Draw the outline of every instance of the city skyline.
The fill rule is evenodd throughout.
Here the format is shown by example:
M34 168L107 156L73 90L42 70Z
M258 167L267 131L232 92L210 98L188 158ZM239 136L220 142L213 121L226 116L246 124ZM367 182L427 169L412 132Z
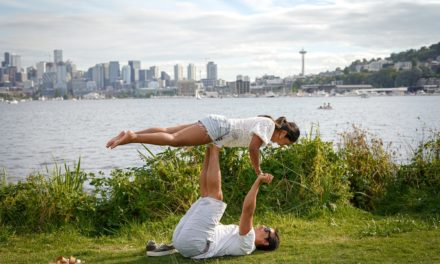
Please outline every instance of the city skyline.
M129 1L122 4L116 1L101 2L97 1L68 3L50 0L38 1L30 3L6 0L0 0L0 52L9 52L21 55L23 68L36 65L40 61L54 61L52 50L58 49L63 50L63 60L70 60L77 65L78 69L85 70L99 63L118 61L123 65L133 60L139 60L144 67L156 66L172 75L174 64L186 65L193 63L198 71L205 68L208 61L216 61L220 79L235 80L237 75L247 75L253 78L267 74L282 76L297 75L301 73L301 56L298 52L303 48L307 50L304 74L316 73L346 66L356 59L384 57L393 52L424 46L438 41L440 1L420 1L413 3L402 1L389 1L385 3L378 1L250 1L163 1L159 3L147 1Z

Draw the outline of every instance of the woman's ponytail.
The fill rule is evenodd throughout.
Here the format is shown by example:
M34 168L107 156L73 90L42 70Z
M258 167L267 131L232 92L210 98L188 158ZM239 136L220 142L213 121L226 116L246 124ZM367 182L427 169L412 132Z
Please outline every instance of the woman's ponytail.
M271 116L267 115L259 115L259 117L263 117L270 118L275 124L275 130L283 130L287 132L286 136L292 143L297 141L300 135L300 131L296 123L287 121L286 117L283 116L278 118L275 121Z
M281 129L287 122L286 117L282 116L283 117L280 117L275 120L276 128Z

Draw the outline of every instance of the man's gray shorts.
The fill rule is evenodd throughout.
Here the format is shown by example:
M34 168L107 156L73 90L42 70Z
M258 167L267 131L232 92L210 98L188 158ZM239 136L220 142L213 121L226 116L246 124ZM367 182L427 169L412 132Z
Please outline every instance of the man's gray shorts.
M210 243L214 241L215 231L215 227L219 225L227 205L222 201L209 197L202 197L195 202L180 221L173 233L173 245L179 252L181 254L186 257L193 257L205 253L209 250Z

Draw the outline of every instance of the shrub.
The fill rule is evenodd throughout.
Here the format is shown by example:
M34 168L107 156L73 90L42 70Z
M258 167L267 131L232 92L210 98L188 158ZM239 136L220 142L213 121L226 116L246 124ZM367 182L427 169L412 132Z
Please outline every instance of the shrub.
M148 157L142 154L141 156L145 161L145 165L140 168L134 168L125 171L121 170L113 170L110 178L96 178L91 181L91 185L95 188L95 195L99 197L96 212L96 220L97 228L104 231L118 228L127 223L133 221L144 221L148 219L160 219L172 213L184 213L198 197L198 178L203 158L202 148L194 148L190 150L180 149L172 149L168 148L162 153Z

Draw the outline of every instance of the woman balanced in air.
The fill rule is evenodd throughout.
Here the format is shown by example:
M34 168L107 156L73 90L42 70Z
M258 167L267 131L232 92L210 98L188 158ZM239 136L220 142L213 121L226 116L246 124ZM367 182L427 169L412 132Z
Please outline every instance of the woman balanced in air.
M120 145L132 143L140 143L156 145L166 145L175 147L188 146L194 146L212 143L219 147L248 147L253 168L257 176L262 173L260 168L259 153L259 148L271 142L281 145L287 145L296 142L300 134L298 126L293 122L288 122L285 117L280 117L275 120L271 117L266 115L248 118L238 119L230 119L220 115L210 115L194 123L165 128L150 128L136 132L129 130L120 132L117 136L108 141L106 147L112 149Z

